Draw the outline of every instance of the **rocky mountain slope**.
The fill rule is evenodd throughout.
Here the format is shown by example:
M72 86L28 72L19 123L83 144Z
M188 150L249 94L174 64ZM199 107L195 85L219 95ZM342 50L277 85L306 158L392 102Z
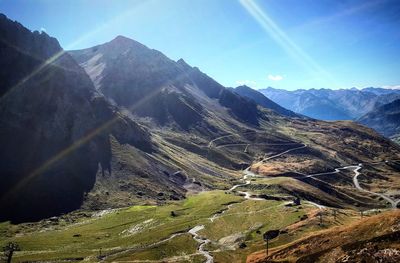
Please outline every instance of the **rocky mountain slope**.
M271 88L266 88L259 91L273 101L286 108L293 111L313 118L325 120L352 120L358 118L379 106L390 102L396 99L400 98L400 90L387 90L379 88L366 88L361 90L355 89L345 89L339 90L321 89L299 90L290 91Z
M142 127L120 113L97 94L90 79L85 72L70 56L62 50L56 39L49 37L46 33L31 32L20 24L9 20L4 15L0 15L0 52L1 80L0 117L1 169L0 200L1 219L31 220L77 209L82 205L84 193L91 190L96 180L96 174L101 166L100 172L110 169L111 155L111 147L108 137L111 133L118 140L127 142L133 146L146 151L151 151L150 134ZM92 134L95 129L99 131Z
M205 116L210 115L208 107L204 107L199 102L199 97L205 95L207 99L216 99L220 105L227 107L233 117L253 125L258 125L258 111L255 103L250 103L227 89L203 73L185 63L182 59L177 62L171 60L160 52L149 48L133 40L122 36L118 36L110 42L87 49L69 52L86 71L93 81L97 89L107 98L118 106L126 108L141 117L151 117L158 125L175 124L180 128L186 130L193 126L205 121ZM191 91L189 87L195 88L195 92ZM203 94L194 94L199 91Z
M371 130L349 122L328 123L304 118L289 112L261 96L262 100L246 99L236 92L225 88L196 68L190 66L182 60L175 62L158 52L150 49L130 39L120 36L109 42L92 48L70 52L97 85L97 89L104 94L107 99L116 105L129 111L136 120L149 127L153 134L157 134L159 149L165 149L165 140L179 152L184 151L188 154L194 154L198 166L189 165L183 169L189 178L194 173L193 168L199 169L203 175L195 179L212 188L217 186L209 182L210 178L207 174L211 173L214 180L219 174L205 169L211 163L234 171L254 161L251 171L270 176L286 175L291 176L296 175L295 171L305 174L329 171L344 164L358 163L389 158L396 155L399 149L388 140L381 138ZM354 206L360 196L352 196L352 185L347 190L334 180L327 182L323 185L312 178L305 182L317 188L325 187L325 193L329 196L334 196L335 201L330 204L344 201L343 206ZM265 162L257 162L259 157L269 153L273 154L293 148L303 148ZM165 76L171 78L167 87L159 88ZM179 163L179 167L192 163L188 158ZM184 103L191 110L185 110L177 101ZM123 100L118 99L118 92L126 95ZM98 67L103 68L100 74L93 74ZM229 177L224 177L218 184L224 184ZM140 104L143 97L146 101L145 105ZM166 99L165 94L169 94L172 99ZM166 115L154 114L154 110ZM142 82L145 94L140 95L142 91ZM176 114L185 111L186 115ZM298 193L305 196L311 193ZM125 68L114 74L121 67ZM357 145L356 141L364 141ZM261 102L263 107L257 107ZM268 173L262 172L267 168Z
M398 138L400 135L400 99L387 104L380 106L358 119L357 121L365 125L374 129L384 135L388 137L394 138Z

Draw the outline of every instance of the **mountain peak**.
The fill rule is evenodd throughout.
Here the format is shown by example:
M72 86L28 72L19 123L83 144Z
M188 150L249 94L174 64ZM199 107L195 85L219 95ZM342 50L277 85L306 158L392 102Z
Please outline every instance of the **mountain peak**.
M177 59L177 63L187 65L186 61L182 58L181 57L178 61Z
M134 40L129 38L122 35L119 35L115 37L112 41L134 41Z
M119 35L114 38L114 39L107 43L106 44L106 45L111 46L117 48L121 50L128 48L136 47L145 48L147 49L148 48L144 45L130 38L120 35Z
M177 60L177 64L184 68L185 69L190 69L192 68L189 64L188 65L184 59L180 58L181 59Z
M241 85L235 88L238 89L249 89L253 90L253 89L246 85Z

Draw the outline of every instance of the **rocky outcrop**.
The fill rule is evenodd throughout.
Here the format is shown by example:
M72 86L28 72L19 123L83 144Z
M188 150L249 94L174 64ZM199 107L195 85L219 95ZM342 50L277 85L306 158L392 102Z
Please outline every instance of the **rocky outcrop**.
M0 220L8 219L21 221L38 219L70 211L79 208L82 203L84 194L93 187L99 167L110 170L111 151L109 141L109 134L114 132L117 138L145 150L151 149L149 135L144 129L115 110L96 92L90 79L85 72L70 55L62 50L56 39L50 37L44 33L33 32L1 15L0 20L0 60L1 74L0 90L1 94L0 103L0 181Z

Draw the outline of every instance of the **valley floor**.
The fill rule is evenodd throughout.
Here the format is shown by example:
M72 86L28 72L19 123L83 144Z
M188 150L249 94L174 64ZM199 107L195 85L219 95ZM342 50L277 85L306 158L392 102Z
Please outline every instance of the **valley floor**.
M212 190L189 195L185 200L170 202L164 205L145 205L95 212L81 211L35 223L27 223L16 225L6 222L0 224L0 245L4 246L7 242L12 241L19 244L21 251L15 253L14 262L68 262L75 261L96 262L100 261L109 262L242 262L250 261L261 262L265 259L265 244L262 234L270 230L279 230L279 236L270 241L269 245L272 256L291 244L332 228L353 224L370 216L374 217L388 209L395 208L400 201L386 194L363 189L358 180L363 164L353 166L341 167L331 172L311 174L300 174L298 178L286 177L267 177L256 174L248 168L242 171L242 178L228 190ZM304 200L299 204L294 204L294 197L279 189L284 184L300 188L305 187L300 179L307 179L339 173L342 169L352 173L354 191L364 192L378 198L377 203L385 201L391 205L386 208L366 210L361 213L355 209L330 207ZM308 146L304 144L294 146L281 152L262 158L262 163Z
M282 235L271 243L272 247L290 242L308 233L353 220L359 216L352 211L341 211L334 221L332 212L323 216L323 225L319 225L319 220L316 215L320 208L311 203L305 202L298 206L287 206L291 202L247 198L223 191L210 191L191 196L185 200L162 206L137 206L91 214L81 213L73 224L66 218L55 221L51 220L41 224L11 225L5 222L1 226L2 236L10 237L2 240L2 246L9 238L18 243L23 250L16 253L15 262L64 260L66 261L83 260L95 263L100 258L106 262L155 262L159 261L184 262L203 262L208 254L217 262L232 261L236 262L245 261L248 254L265 248L261 233L273 229L281 230Z

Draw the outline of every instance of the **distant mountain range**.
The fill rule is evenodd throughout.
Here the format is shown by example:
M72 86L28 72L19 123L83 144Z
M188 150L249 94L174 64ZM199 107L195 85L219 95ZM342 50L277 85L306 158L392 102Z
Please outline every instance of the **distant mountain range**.
M288 110L285 108L274 102L268 98L260 92L253 89L245 85L244 85L234 88L233 91L242 96L252 100L263 107L269 109L273 110L276 112L285 116L292 117L300 117L300 115L295 113L292 111Z
M333 90L329 89L320 89L298 90L291 91L280 89L276 89L269 87L269 88L258 90L271 100L292 111L314 118L324 120L354 120L364 115L378 107L400 98L400 90L394 90L379 88L367 88L360 90L354 88L350 89Z

